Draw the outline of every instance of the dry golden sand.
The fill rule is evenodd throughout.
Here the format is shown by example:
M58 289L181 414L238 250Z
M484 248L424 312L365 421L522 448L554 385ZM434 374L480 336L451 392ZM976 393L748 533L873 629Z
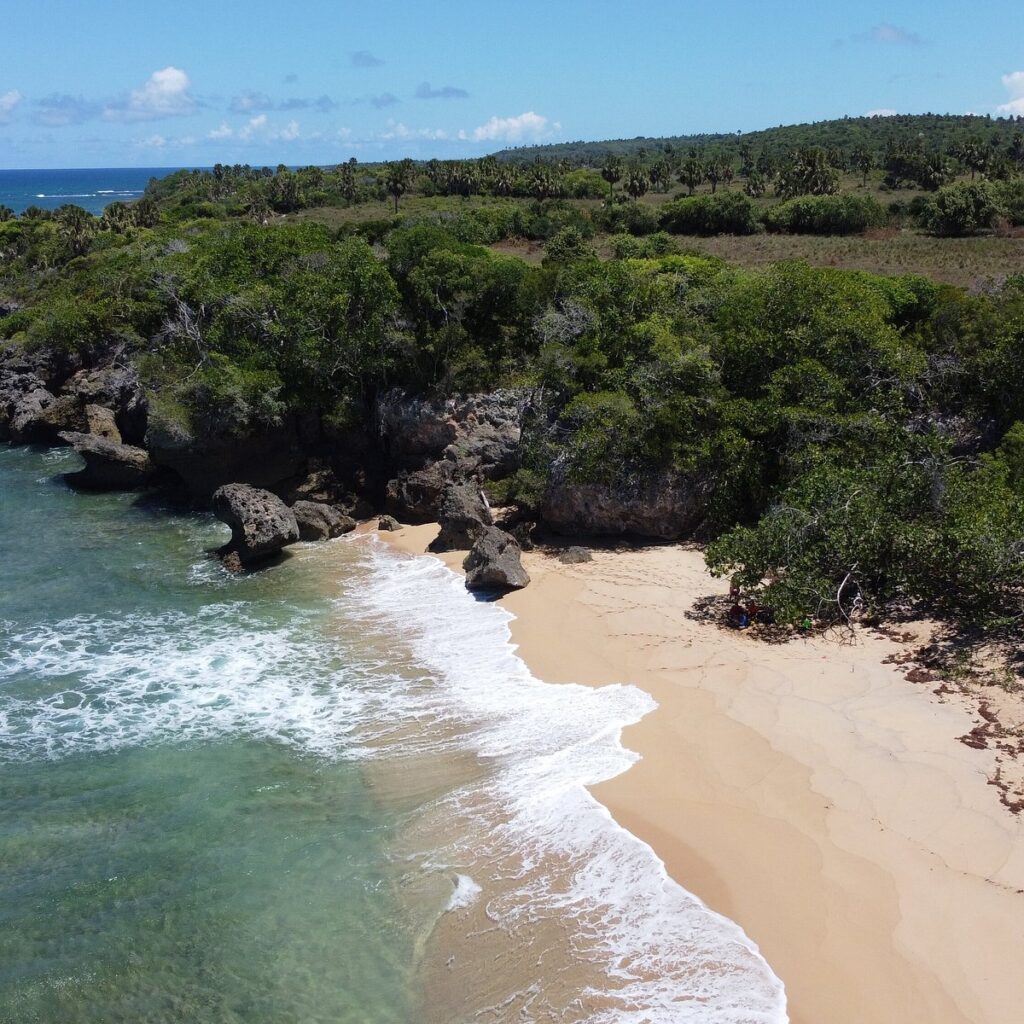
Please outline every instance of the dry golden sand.
M706 573L700 552L665 546L621 552L596 552L592 563L567 566L539 553L524 556L533 584L502 601L516 616L512 636L534 673L549 682L632 682L654 695L659 708L625 733L623 743L643 755L638 765L595 791L621 823L653 846L677 882L744 927L786 986L794 1024L1003 1024L1024 1020L1024 820L1007 812L992 784L994 754L958 741L976 723L965 703L943 703L883 659L907 649L894 641L862 633L850 644L804 639L775 647L686 617L695 599L724 589ZM399 548L422 554L435 528L418 526L387 537Z

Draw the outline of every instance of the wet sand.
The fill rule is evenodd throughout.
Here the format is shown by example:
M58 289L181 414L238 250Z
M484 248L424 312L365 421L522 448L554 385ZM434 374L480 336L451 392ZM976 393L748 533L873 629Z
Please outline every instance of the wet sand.
M595 551L593 563L566 566L539 552L523 556L533 584L502 601L516 616L512 634L532 672L549 682L634 683L654 695L659 708L624 733L623 742L643 757L636 767L594 791L619 822L653 846L677 882L743 927L787 986L791 1019L798 1024L998 1024L1019 1021L1024 1000L1024 820L1006 810L991 784L995 755L958 741L978 721L964 702L943 700L883 659L907 646L861 631L851 644L814 638L775 646L686 617L695 599L726 589L707 574L699 551L662 546L615 552ZM423 553L436 527L409 527L385 539L411 553ZM447 563L457 569L462 556L447 555Z

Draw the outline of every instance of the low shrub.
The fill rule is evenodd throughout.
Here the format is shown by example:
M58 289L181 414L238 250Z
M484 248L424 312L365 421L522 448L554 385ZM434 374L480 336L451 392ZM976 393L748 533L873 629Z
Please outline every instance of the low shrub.
M660 225L663 230L676 234L686 234L708 236L719 234L730 234L745 235L757 232L760 227L753 205L748 197L738 192L724 192L719 194L688 197L669 202L662 207Z
M765 216L766 227L771 231L799 234L828 235L843 235L860 233L869 228L883 226L886 222L886 212L874 198L847 193L842 195L803 196L788 200L770 209Z
M967 236L990 227L995 219L1001 212L1000 197L991 183L983 181L973 182L961 182L942 188L928 200L920 216L921 225L933 235L951 237Z

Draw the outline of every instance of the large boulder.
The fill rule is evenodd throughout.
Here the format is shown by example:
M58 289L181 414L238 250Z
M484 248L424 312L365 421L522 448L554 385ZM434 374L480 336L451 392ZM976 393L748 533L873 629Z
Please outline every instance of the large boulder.
M224 558L235 555L243 566L275 557L284 547L299 541L299 529L294 512L279 498L271 492L245 484L231 483L216 489L212 500L214 514L231 528L232 538L218 553Z
M496 527L488 526L477 539L463 564L466 571L465 586L471 590L501 590L522 589L530 583L530 577L521 564L521 549L512 536Z
M490 511L479 487L475 483L448 484L442 496L438 517L441 529L437 537L430 545L430 551L437 552L471 549L476 541L493 522Z
M410 472L402 471L386 485L384 510L405 523L420 524L436 521L439 515L442 496L446 487L453 480L453 465L444 461L433 463L422 469Z
M692 535L699 527L704 517L707 495L698 482L688 476L666 472L639 474L617 483L572 483L557 461L540 509L544 523L557 532L570 535L633 535L670 540Z
M78 432L66 432L59 435L62 441L73 446L85 461L85 468L65 475L65 480L72 487L82 490L131 490L148 486L154 474L154 467L148 454L144 449L115 442L97 435Z
M300 500L294 503L291 508L297 523L301 541L318 541L332 539L356 528L356 521L343 514L333 506L313 501Z

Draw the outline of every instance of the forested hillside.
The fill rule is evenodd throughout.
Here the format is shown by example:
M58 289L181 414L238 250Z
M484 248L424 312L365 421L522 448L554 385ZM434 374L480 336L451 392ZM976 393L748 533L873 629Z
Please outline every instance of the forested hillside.
M649 506L622 530L707 541L708 564L760 594L786 622L809 615L826 622L913 606L970 626L1016 630L1024 607L1024 277L1011 275L969 292L917 275L888 277L792 262L751 271L681 247L679 233L862 232L892 215L853 186L837 194L839 175L824 151L799 149L772 167L779 203L761 207L736 184L759 172L737 166L697 194L641 204L651 187L650 170L605 158L601 169L489 161L266 170L239 167L173 174L135 206L112 205L98 220L74 207L7 218L0 225L0 330L8 376L0 400L0 429L19 441L48 435L12 432L31 365L130 363L145 388L148 415L144 444L153 451L268 445L285 430L309 464L330 470L343 492L379 506L391 464L375 439L375 416L385 393L433 396L513 390L528 407L516 461L488 480L492 496L525 530L563 527L566 505L578 510L572 529L587 530L586 509ZM1024 222L1019 159L1001 143L988 165L944 154L951 175L911 212L936 247L944 236ZM505 238L543 240L543 259L533 263L491 248ZM595 198L586 206L559 195L573 189Z

